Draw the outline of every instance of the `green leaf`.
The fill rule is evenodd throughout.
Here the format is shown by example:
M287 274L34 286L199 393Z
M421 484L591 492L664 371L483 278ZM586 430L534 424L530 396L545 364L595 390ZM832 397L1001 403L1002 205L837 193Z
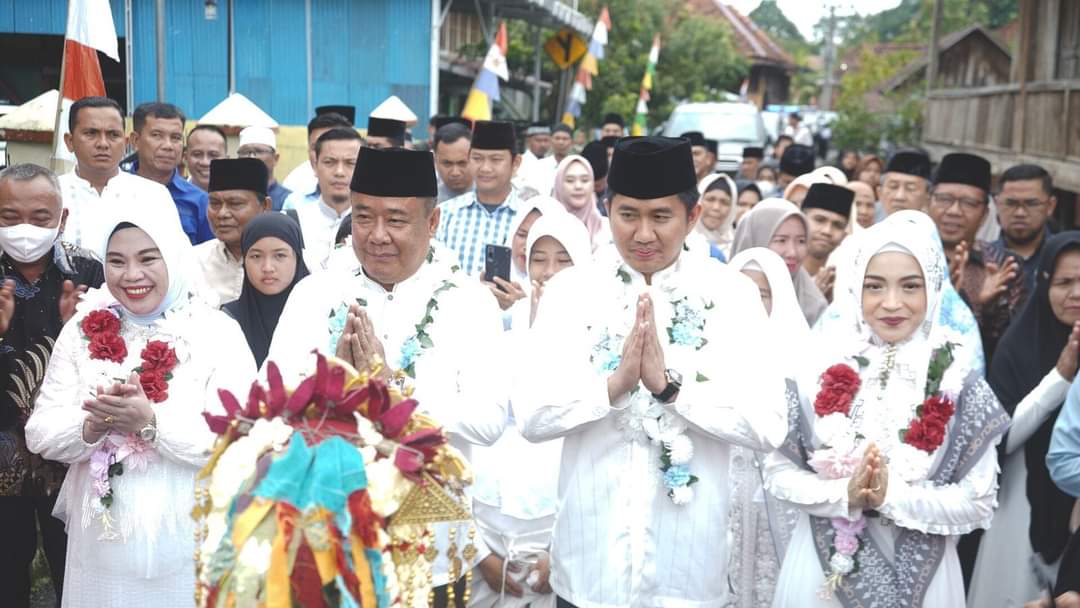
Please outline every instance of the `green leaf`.
M673 328L669 327L666 331L669 338L669 342L674 342Z
M624 284L631 284L631 278L629 274L621 266L617 272L617 276L621 279Z
M434 346L433 342L429 336L425 333L420 333L416 336L421 347L428 349Z
M367 303L366 299L357 297L359 298L356 298L356 302L359 306L363 307L367 307L368 303Z
M709 381L709 378L707 377L703 374L697 371L695 380L700 383Z
M706 311L711 310L715 307L715 303L711 301L710 302L706 304L704 308Z
M699 481L699 479L697 476L691 475L687 484L687 486L691 486Z
M870 362L866 357L860 356L855 356L854 359L861 369L864 369L869 366Z
M109 493L100 498L102 505L106 508L110 508L113 502L113 497L111 489Z
M901 442L905 442L904 441L906 435L907 429L902 429L897 432L898 437Z

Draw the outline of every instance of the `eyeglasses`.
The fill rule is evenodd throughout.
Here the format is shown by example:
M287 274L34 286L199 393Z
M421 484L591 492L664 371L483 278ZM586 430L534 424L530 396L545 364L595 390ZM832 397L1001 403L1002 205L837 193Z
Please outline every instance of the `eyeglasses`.
M1028 211L1032 212L1037 210L1046 204L1046 201L1038 199L1000 199L999 203L1001 207L1010 211L1016 211L1022 207Z
M247 148L237 151L237 156L240 158L250 157L269 156L274 155L274 150L270 148L257 147L259 148L252 147L254 148Z
M959 203L962 209L966 211L976 211L981 209L987 202L983 199L979 199L967 197L958 197L950 194L942 193L936 193L932 195L932 204L945 209L952 207L954 204Z

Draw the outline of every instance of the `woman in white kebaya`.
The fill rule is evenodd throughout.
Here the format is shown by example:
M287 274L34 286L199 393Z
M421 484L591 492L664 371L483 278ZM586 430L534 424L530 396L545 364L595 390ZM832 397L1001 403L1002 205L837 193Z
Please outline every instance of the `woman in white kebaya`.
M203 410L221 408L216 389L244 390L256 374L254 361L240 328L223 313L213 309L191 293L194 277L187 271L192 249L184 234L161 216L136 203L115 209L99 249L105 268L106 288L87 293L71 321L62 330L26 431L28 448L46 458L70 465L53 514L66 523L68 542L63 600L64 606L111 607L151 605L160 608L191 606L194 590L194 528L190 513L193 505L195 473L204 465L214 438L203 418Z
M798 381L799 399L789 411L790 436L766 461L766 488L770 493L803 511L784 559L773 604L777 607L896 606L964 606L964 587L955 545L960 535L989 526L997 500L997 445L1009 419L983 377L977 326L961 315L938 315L946 303L948 266L934 232L924 224L891 218L867 230L860 239L852 287L833 303L847 318L833 324L809 350L813 359Z

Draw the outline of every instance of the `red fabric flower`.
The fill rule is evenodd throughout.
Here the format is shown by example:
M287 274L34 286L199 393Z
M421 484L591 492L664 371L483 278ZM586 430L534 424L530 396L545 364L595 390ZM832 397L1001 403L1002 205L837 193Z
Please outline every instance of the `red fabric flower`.
M820 417L835 413L841 413L847 417L854 398L862 384L857 372L845 364L838 364L830 367L822 374L821 381L822 387L814 401L815 414Z
M924 419L937 421L941 426L945 426L955 413L955 407L951 400L946 397L936 395L927 399L922 405L921 416Z
M143 372L159 372L163 374L167 374L177 365L177 358L175 350L169 346L166 342L155 340L147 343L141 354Z
M160 372L150 371L142 371L139 377L141 385L148 399L154 403L159 403L165 401L168 397L168 383L165 379L164 374Z
M120 329L120 321L117 316L106 310L95 310L84 317L80 326L85 336L92 339L97 336L103 334L118 334Z
M92 337L88 348L90 353L90 359L107 360L122 364L127 355L126 343L122 337L117 334L104 333L100 333Z

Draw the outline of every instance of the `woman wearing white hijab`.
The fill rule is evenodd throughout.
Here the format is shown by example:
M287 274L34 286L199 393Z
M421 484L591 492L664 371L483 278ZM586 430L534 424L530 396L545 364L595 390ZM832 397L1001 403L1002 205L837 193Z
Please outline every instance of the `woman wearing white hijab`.
M484 568L494 566L482 564L480 577L474 578L471 606L486 608L519 608L528 605L534 608L555 607L555 596L547 582L550 571L547 556L557 505L557 489L562 439L530 444L517 430L512 405L503 434L493 446L474 448L473 461L477 482L473 485L474 511L483 538L499 562L498 578L485 573ZM528 277L532 285L531 298L514 306L514 329L505 334L509 345L507 352L516 353L527 347L527 333L542 297L543 283L567 267L591 264L591 246L588 233L579 219L563 211L547 212L533 223L527 237ZM502 567L511 562L524 563L528 566L515 571ZM513 373L527 373L531 370L513 369Z
M766 461L766 487L771 494L803 510L781 570L773 606L839 607L868 606L964 606L964 583L955 545L960 535L989 526L997 499L997 444L1010 421L976 365L981 348L976 326L958 325L940 315L946 303L948 265L934 234L913 221L889 219L863 232L855 262L855 281L845 293L836 293L842 318L820 337L812 361L798 380L799 400L789 411L789 437Z
M702 212L694 230L705 237L711 247L719 250L726 260L731 259L731 247L735 232L734 223L737 212L738 191L734 181L724 173L713 173L704 178L698 183L699 203L702 207Z
M762 466L765 455L737 446L731 449L732 502L729 514L731 562L727 570L736 608L752 608L769 606L772 601L781 564L793 529L800 512L764 493ZM786 379L794 378L798 363L805 357L810 330L799 306L787 269L779 255L765 248L755 247L741 252L730 261L730 266L746 275L758 285L769 319L770 336L765 337Z
M89 607L151 605L160 608L191 606L194 586L194 526L190 514L193 502L195 474L205 463L214 438L202 416L204 409L220 410L217 388L225 386L238 393L255 377L255 363L240 328L222 312L214 310L193 294L195 282L190 243L174 224L140 204L125 204L114 210L98 252L104 261L106 288L88 291L71 321L62 329L26 431L28 448L46 458L70 465L53 514L66 523L68 539L63 605Z
M828 306L828 302L802 264L807 254L808 222L800 210L791 202L776 198L770 198L759 203L742 218L736 230L732 248L734 255L752 247L765 247L780 255L788 268L800 307L808 323L812 326Z

